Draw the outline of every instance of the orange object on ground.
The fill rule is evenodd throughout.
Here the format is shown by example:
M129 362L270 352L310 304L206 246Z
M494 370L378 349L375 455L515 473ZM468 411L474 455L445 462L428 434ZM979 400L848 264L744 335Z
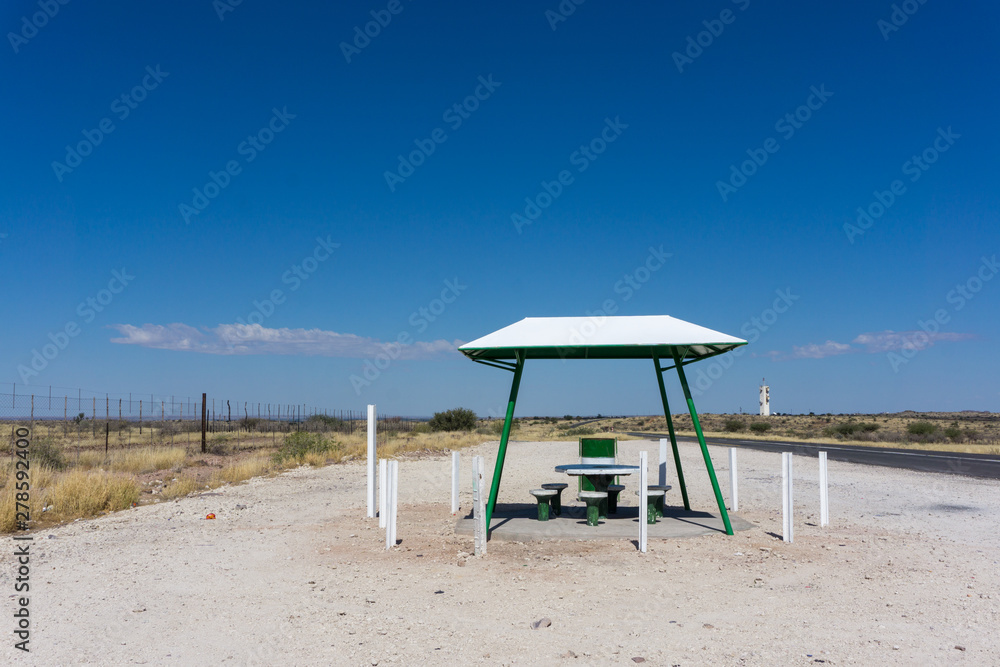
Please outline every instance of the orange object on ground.
M207 520L214 520L216 517L214 513L209 513L206 517Z

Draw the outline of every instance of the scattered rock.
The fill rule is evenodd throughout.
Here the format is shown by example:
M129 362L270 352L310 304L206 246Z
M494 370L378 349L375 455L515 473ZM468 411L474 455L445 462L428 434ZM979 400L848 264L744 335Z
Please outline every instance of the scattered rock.
M244 504L237 504L235 507L236 510L243 510L247 508L248 507Z
M569 650L565 653L560 655L560 657L565 658L575 658L579 656L574 652L571 650Z
M645 662L645 658L641 657L632 657L631 660L635 663L643 663Z
M708 629L715 629L715 626L711 624L705 623L704 625L703 623L703 628Z
M532 629L546 628L552 625L551 619L545 617L536 621L531 624Z
M955 644L954 649L961 651L966 651L966 647L961 645L956 645Z

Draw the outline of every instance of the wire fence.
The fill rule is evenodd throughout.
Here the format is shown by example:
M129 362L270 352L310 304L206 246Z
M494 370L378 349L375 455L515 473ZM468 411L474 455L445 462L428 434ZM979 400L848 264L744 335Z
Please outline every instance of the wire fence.
M12 453L18 426L31 425L35 434L57 441L60 445L87 449L102 448L106 451L134 446L201 446L203 434L231 433L236 445L269 439L276 444L280 434L303 430L327 434L364 434L367 428L367 411L333 410L310 405L226 399L204 396L186 396L128 393L102 393L80 389L48 388L42 393L33 386L29 392L12 385L0 385L10 391L0 393L0 424L9 438ZM377 418L377 431L380 437L411 431L422 420L379 414Z

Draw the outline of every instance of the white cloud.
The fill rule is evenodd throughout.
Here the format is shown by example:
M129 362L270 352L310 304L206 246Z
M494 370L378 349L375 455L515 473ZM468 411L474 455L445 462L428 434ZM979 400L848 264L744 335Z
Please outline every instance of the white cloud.
M812 343L802 346L793 346L793 350L789 358L807 358L818 359L848 353L853 351L850 345L836 342L831 339L822 344L816 344Z
M921 330L896 332L889 330L878 332L862 333L854 339L852 343L865 346L865 352L872 353L878 353L908 349L921 350L943 341L956 342L975 338L972 334L944 332L927 333Z
M943 341L955 342L973 339L975 336L971 334L948 332L927 333L923 331L906 331L898 332L886 330L879 332L869 332L860 334L848 344L829 340L821 344L811 343L800 346L793 346L791 353L772 351L760 355L768 357L775 361L783 361L797 359L818 359L855 352L874 354L907 349L921 350Z
M369 358L386 352L394 359L426 359L455 352L461 341L438 340L427 342L417 341L410 344L387 343L371 338L316 329L266 328L258 324L221 324L214 328L197 328L181 323L164 325L145 324L139 327L127 324L111 325L123 336L111 339L112 343L136 345L149 348L223 355L291 355L351 358Z

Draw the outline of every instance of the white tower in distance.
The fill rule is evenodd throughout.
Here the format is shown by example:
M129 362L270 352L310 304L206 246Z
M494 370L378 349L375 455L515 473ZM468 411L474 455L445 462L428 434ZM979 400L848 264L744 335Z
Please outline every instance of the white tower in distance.
M770 416L770 403L769 386L763 383L766 381L762 378L762 384L759 389L759 394L760 416Z

